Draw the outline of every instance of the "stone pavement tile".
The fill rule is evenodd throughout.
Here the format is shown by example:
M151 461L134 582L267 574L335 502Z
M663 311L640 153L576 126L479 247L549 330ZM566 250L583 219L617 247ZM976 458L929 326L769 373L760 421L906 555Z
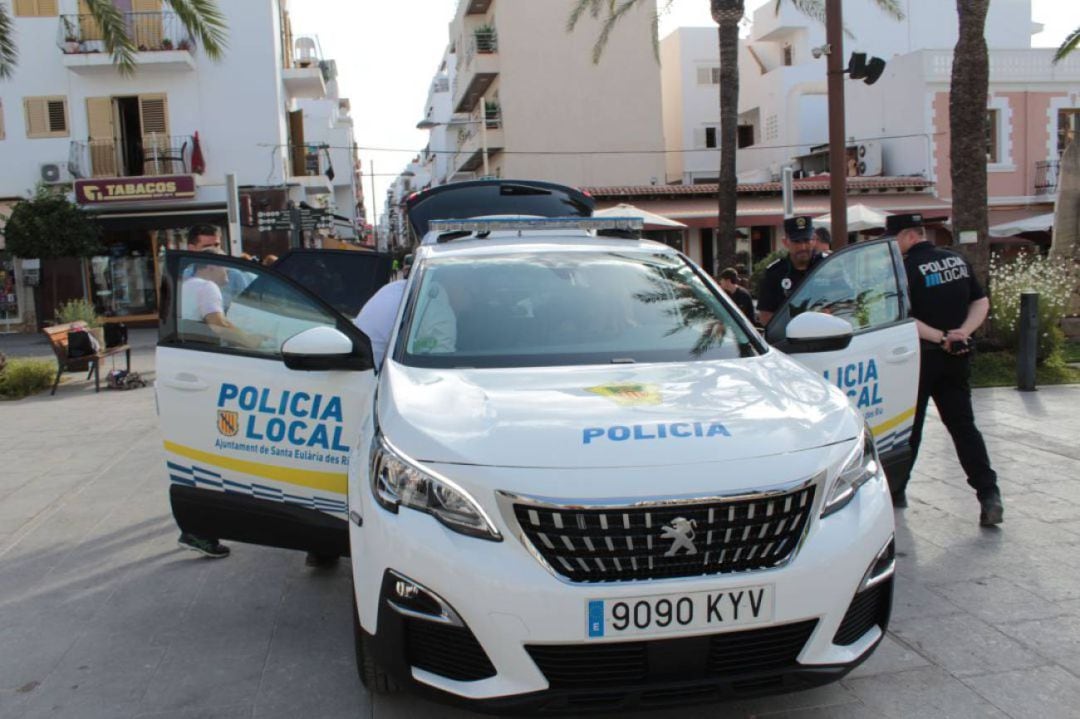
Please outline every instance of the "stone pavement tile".
M32 615L23 611L15 622L0 629L0 692L10 691L26 693L36 690L54 668L77 641L82 622L63 616L53 616L42 612ZM6 608L4 613L9 619L11 612Z
M1009 562L1001 566L997 573L1033 593L1054 602L1080 598L1080 567L1076 566L1080 558L1080 548L1074 545L1044 547L1022 562Z
M252 715L251 705L246 704L236 704L232 705L219 705L187 710L171 710L160 712L139 713L132 715L132 719L250 719ZM314 717L319 715L309 714Z
M1053 660L1080 677L1080 621L1075 614L1064 614L1060 616L1006 624L1000 627L1002 631L1044 656Z
M268 651L269 637L245 643L231 641L170 647L154 675L148 682L139 709L143 713L201 710L205 711L215 707L247 704L249 709L257 694L261 675Z
M897 673L850 679L845 679L844 683L861 702L871 710L891 719L1007 719L1007 715L985 701L977 694L943 669L936 667L927 667Z
M1012 496L1008 498L1007 511L1018 512L1048 522L1062 522L1075 521L1080 518L1080 505L1063 498L1033 489L1025 493Z
M934 585L930 588L965 610L986 622L998 626L1025 620L1061 616L1062 610L1056 604L1047 601L1009 580L997 576L973 580Z
M1042 667L968 678L964 681L983 697L1014 717L1038 717L1042 719L1073 719L1077 716L1080 705L1080 679L1057 666Z
M910 646L937 665L957 676L981 674L1042 665L1048 663L1045 659L1027 650L1020 644L993 627L970 615L961 614L942 617L930 617L923 619L909 619L892 627L894 633Z
M837 706L855 702L856 698L848 688L840 682L836 682L805 691L735 701L730 705L733 710L740 711L749 716L754 716L795 710Z
M898 640L890 633L885 636L872 655L847 676L853 678L898 672L919 667L930 665L930 661L917 652Z
M860 702L855 702L847 704L807 709L802 709L772 714L754 715L763 719L879 719L884 716L880 711L871 708Z
M26 719L36 719L40 717L67 717L78 718L94 716L113 717L130 715L137 707L149 678L153 675L164 653L164 649L147 646L144 639L136 635L120 635L95 632L83 636L50 673L37 690L27 696L24 709Z
M1080 520L1080 483L1075 478L1077 471L1074 464L1069 476L1073 478L1068 479L1064 478L1052 479L1048 476L1038 486L1038 491L1047 494L1067 500L1077 506L1077 515L1076 519Z
M962 613L961 609L923 584L905 577L899 577L894 584L894 592L891 628L895 630L898 622L903 622L909 619L919 619L938 616L951 615Z

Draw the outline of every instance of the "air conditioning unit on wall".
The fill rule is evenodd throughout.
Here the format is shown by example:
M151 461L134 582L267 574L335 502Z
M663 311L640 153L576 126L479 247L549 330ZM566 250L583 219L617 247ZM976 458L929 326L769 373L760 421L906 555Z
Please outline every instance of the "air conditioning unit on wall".
M68 167L67 163L56 162L54 163L41 163L39 170L39 175L42 182L47 185L64 184L68 184L72 183L74 179Z
M848 176L882 176L882 153L880 144L876 142L867 142L848 146L847 152L849 171Z

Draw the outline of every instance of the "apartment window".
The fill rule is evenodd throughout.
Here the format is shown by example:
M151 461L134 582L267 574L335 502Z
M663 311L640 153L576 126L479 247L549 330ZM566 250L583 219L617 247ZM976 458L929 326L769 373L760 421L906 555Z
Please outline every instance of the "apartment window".
M717 127L707 127L705 130L705 144L706 148L714 148L718 147L717 136Z
M986 156L988 164L995 164L999 162L999 144L998 140L999 134L998 130L999 124L999 111L995 109L987 110L985 127L986 143Z
M1060 110L1058 114L1058 137L1057 146L1059 158L1071 141L1076 141L1080 136L1080 108L1072 108L1068 109Z
M58 16L58 0L14 0L13 4L14 8L14 15L17 17L54 17Z
M739 125L737 132L737 147L741 148L749 147L755 144L754 135L754 125Z
M710 67L699 67L697 70L698 85L716 85L720 84L720 66L712 66Z
M783 61L783 66L793 66L793 47L789 44L785 44L782 49Z
M38 138L46 138L67 137L69 133L68 111L66 98L62 96L54 97L34 97L24 98L24 113L26 121L26 136L31 139Z

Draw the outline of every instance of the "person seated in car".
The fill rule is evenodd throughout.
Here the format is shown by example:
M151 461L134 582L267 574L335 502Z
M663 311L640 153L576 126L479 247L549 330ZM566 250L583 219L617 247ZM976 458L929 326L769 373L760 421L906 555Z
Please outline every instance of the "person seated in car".
M237 327L226 317L224 298L222 289L229 282L228 269L224 266L211 260L196 262L192 272L183 282L181 288L181 320L205 323L209 330L225 343L248 348L256 348L261 345L263 337L249 333ZM202 251L209 255L222 255L226 254L219 248L209 248Z

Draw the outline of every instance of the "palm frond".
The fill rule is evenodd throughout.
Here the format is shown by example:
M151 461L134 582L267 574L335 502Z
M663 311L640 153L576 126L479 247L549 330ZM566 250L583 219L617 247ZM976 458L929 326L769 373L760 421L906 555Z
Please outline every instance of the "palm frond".
M1052 64L1056 64L1062 60L1068 55L1080 47L1080 26L1069 35L1055 53Z
M593 50L593 63L598 65L611 33L618 22L630 9L639 4L643 0L625 0L619 5L615 7L616 0L610 0L612 6L609 10L608 16L604 21L596 43Z
M608 6L609 13L614 10L615 0L577 0L576 4L572 10L567 22L566 31L571 33L587 10L592 18L598 18L605 4Z
M904 20L906 16L901 5L895 0L875 0L878 7L897 21Z
M114 62L123 75L131 75L135 69L135 57L136 47L129 35L124 15L110 0L86 0L87 10L97 24L106 51L111 54Z
M14 28L5 5L0 3L0 78L9 78L13 72L17 59L17 52L14 40Z
M221 58L227 43L227 27L224 16L219 8L216 0L166 0L190 35L197 39L203 50L210 59L217 60Z

